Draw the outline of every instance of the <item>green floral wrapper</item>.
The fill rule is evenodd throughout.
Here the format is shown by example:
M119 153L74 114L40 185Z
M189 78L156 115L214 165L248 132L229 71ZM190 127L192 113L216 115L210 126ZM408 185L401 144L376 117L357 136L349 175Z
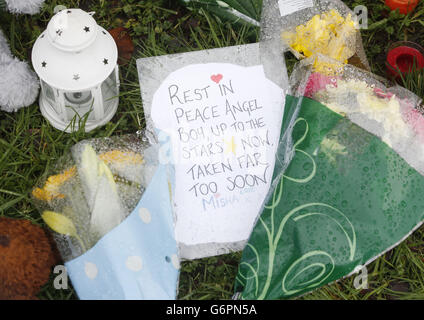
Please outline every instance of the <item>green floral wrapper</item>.
M402 241L421 225L424 218L424 203L421 198L424 188L424 119L420 110L420 99L405 89L391 85L375 76L351 66L334 63L327 73L318 73L313 68L313 61L306 60L298 64L291 77L292 93L287 100L280 143L273 178L273 184L261 214L243 253L235 286L236 296L241 299L285 299L298 296L356 272Z

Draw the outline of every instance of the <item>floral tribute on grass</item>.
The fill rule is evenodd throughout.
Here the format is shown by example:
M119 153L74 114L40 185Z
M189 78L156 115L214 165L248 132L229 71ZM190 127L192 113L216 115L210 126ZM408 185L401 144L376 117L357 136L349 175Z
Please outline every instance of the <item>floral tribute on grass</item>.
M424 222L424 206L421 195L424 189L424 115L418 110L422 100L402 87L395 86L383 79L350 65L344 65L332 74L320 73L314 66L314 59L306 59L298 64L291 75L292 91L286 103L283 129L277 154L272 186L265 205L243 254L236 283L236 290L242 299L276 299L296 297L351 274L355 273L404 240Z
M33 190L32 195L45 223L51 229L76 291L81 299L175 299L179 269L179 256L173 233L173 215L170 198L173 189L169 187L172 179L167 166L159 164L157 157L157 145L149 143L147 138L129 135L117 138L106 138L83 141L74 146L69 154L62 157Z

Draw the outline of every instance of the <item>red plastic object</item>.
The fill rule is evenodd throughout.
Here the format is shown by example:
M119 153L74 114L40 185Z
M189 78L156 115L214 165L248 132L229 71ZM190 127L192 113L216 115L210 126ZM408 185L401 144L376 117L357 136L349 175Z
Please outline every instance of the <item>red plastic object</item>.
M414 67L419 70L424 68L424 50L418 44L405 42L392 47L387 56L387 66L388 72L391 76L396 77L400 77L399 70L403 74L413 71Z
M400 14L405 14L405 15L411 12L415 9L419 2L419 0L386 0L385 2L388 7L392 10L394 10L399 9Z

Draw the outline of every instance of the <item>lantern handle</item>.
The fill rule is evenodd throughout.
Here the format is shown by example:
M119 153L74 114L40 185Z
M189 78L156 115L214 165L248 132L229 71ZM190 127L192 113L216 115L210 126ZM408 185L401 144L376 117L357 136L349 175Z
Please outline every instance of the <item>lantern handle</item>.
M53 10L53 13L56 14L59 12L67 9L67 7L63 5L56 5Z

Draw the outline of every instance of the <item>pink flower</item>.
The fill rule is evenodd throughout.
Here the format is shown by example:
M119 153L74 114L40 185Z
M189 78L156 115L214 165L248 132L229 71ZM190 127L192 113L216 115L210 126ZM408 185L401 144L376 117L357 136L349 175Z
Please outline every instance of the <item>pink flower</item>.
M402 100L400 101L401 107L401 112L403 120L411 126L418 137L423 143L424 141L424 118L422 114L417 110L414 107L408 100Z
M307 97L311 98L319 91L326 89L327 85L332 85L337 88L337 77L327 76L320 73L312 73L309 78L306 85L305 91L303 95Z
M374 92L378 97L382 98L386 98L391 99L394 95L393 93L389 92L387 92L387 93L383 91L383 90L379 88L375 88L374 91Z

